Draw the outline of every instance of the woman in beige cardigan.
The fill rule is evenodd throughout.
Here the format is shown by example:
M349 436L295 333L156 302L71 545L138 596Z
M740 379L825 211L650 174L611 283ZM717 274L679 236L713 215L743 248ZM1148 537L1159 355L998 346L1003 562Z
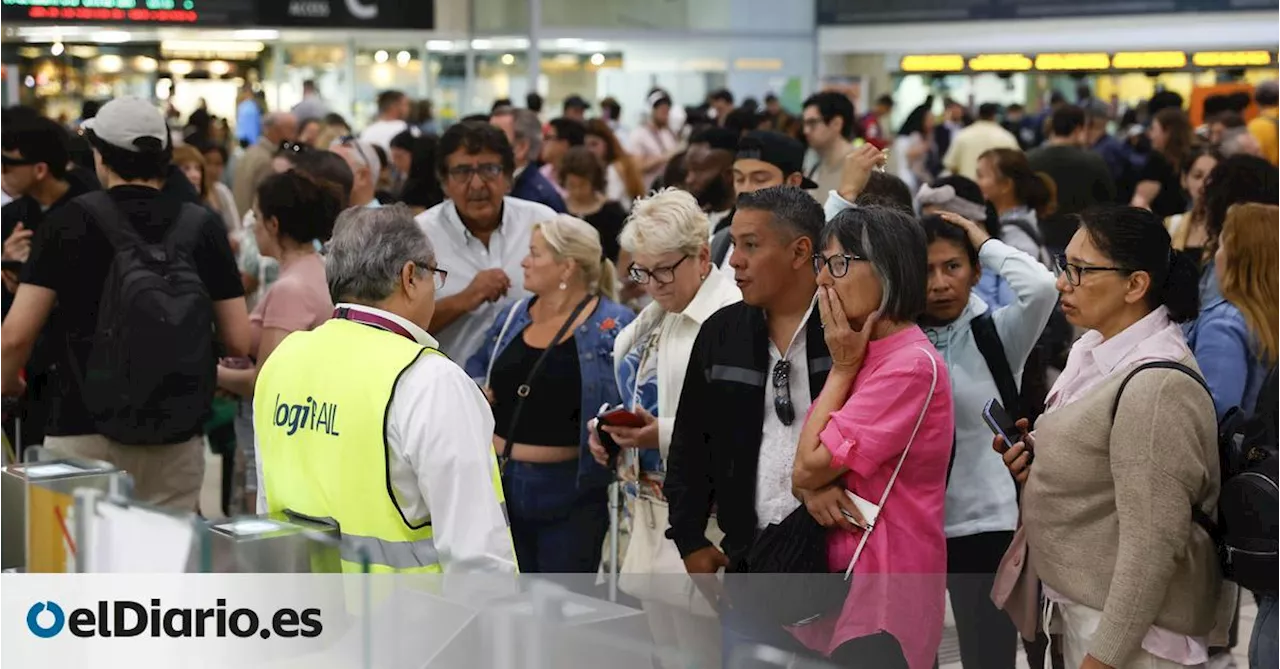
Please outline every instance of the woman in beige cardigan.
M1042 582L1046 629L1062 636L1064 655L1069 668L1200 666L1206 661L1210 634L1228 624L1235 591L1221 581L1212 540L1192 519L1193 506L1213 515L1219 492L1216 420L1211 397L1194 378L1179 370L1147 369L1132 378L1112 415L1121 381L1140 364L1162 360L1198 369L1178 324L1195 317L1198 307L1196 270L1191 260L1172 252L1168 233L1153 213L1133 208L1115 208L1087 215L1058 263L1063 312L1072 324L1089 330L1073 348L1065 369L1048 396L1047 409L1032 434L1008 448L998 439L997 448L1017 480L1023 484L1022 519L1030 565ZM1008 559L1005 566L1016 569L1022 562Z

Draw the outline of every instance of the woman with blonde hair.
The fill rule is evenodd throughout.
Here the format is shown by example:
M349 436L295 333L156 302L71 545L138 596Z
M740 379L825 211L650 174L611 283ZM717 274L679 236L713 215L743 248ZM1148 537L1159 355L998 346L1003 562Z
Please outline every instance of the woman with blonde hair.
M1239 407L1247 417L1253 416L1259 391L1270 369L1275 366L1280 352L1277 330L1277 317L1280 294L1276 267L1280 264L1280 210L1276 206L1250 203L1233 205L1228 211L1214 256L1216 277L1222 294L1206 303L1188 334L1188 341L1211 389L1219 419L1233 407Z
M1216 355L1215 364L1228 367L1216 374L1222 377L1216 387L1210 375L1213 402L1230 402L1240 393L1239 404L1249 418L1265 416L1275 407L1257 407L1260 396L1274 397L1276 382L1276 366L1280 359L1280 311L1275 307L1280 298L1280 205L1233 205L1226 215L1214 262L1225 305L1215 304L1209 308L1226 314L1222 318L1230 328L1231 339L1226 338ZM1258 612L1249 649L1249 666L1280 666L1280 599L1275 592L1257 592ZM1207 376L1210 369L1201 361Z
M172 163L178 167L196 189L202 202L207 205L221 217L225 224L234 246L241 226L233 194L226 185L213 179L206 168L206 162L203 152L191 145L181 145L174 148Z
M591 151L606 169L606 183L605 194L608 199L619 202L626 209L630 210L632 200L643 195L645 191L643 176L636 161L624 148L606 121L602 119L592 119L586 123L586 148Z
M494 447L502 463L504 488L515 549L522 573L592 573L597 570L608 525L607 488L612 476L589 453L588 425L602 406L615 406L620 398L613 377L613 347L619 331L634 319L634 313L614 301L616 282L613 264L603 256L599 233L588 223L564 214L534 225L527 258L522 262L525 289L533 295L501 310L486 335L481 349L466 362L466 372L481 384L494 407Z
M732 276L711 263L707 217L692 194L682 190L665 189L637 202L618 240L632 260L625 271L653 300L618 336L613 351L615 374L623 408L641 417L643 427L608 425L601 427L623 451L618 463L631 517L631 539L621 568L620 589L642 600L656 645L679 649L684 659L697 659L698 666L720 666L720 630L713 611L688 578L675 543L665 537L669 510L662 489L668 453L691 350L704 322L722 307L742 300ZM597 462L608 467L608 452L593 430L590 447ZM717 545L722 535L713 517L705 535Z

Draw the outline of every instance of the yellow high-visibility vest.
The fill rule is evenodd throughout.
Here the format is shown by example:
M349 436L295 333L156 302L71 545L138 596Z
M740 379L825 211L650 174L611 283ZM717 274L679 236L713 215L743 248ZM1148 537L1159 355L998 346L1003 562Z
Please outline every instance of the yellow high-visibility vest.
M341 535L340 556L344 573L360 573L366 560L372 573L430 573L442 571L429 520L407 519L391 493L389 450L385 430L385 420L398 378L423 355L443 355L403 336L335 317L310 332L296 331L281 342L259 372L254 395L254 424L268 513L288 511L337 522ZM505 502L495 460L492 472L500 504Z

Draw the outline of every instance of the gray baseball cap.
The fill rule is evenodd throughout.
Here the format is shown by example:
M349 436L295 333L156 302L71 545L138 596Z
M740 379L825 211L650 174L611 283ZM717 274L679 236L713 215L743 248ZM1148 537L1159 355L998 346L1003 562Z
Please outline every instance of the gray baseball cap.
M151 103L136 97L120 97L112 100L101 107L95 117L85 121L81 126L87 131L91 131L96 139L117 148L135 152L158 152L165 148L170 141L168 127L162 115Z

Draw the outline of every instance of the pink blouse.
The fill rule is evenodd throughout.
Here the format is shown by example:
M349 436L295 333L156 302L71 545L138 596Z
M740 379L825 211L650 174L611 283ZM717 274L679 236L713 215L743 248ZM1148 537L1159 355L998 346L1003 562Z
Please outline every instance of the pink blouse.
M853 572L850 592L841 614L792 629L793 635L808 647L828 656L845 642L885 631L896 637L912 669L932 668L943 630L947 563L944 518L946 476L954 437L951 386L945 364L920 328L914 326L870 344L849 400L832 416L819 438L832 454L832 466L849 468L842 481L846 488L875 503L880 499L919 418L933 378L932 355L937 365L937 384L907 458ZM829 564L832 571L844 572L862 535L834 529L828 539Z
M323 257L318 254L308 254L282 264L279 276L249 316L251 335L251 354L257 359L263 329L276 328L289 332L312 330L333 315L334 306L329 295Z

